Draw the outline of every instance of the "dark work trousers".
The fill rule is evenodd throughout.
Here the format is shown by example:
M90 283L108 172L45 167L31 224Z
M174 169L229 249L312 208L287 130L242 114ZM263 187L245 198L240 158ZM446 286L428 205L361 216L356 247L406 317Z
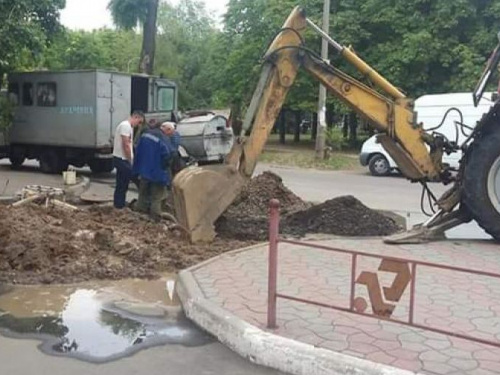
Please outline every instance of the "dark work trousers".
M131 163L127 160L122 159L117 157L113 157L113 163L116 170L116 183L114 195L114 207L120 209L125 207L126 203L126 195L132 175L132 168Z
M139 194L137 204L137 210L141 212L149 214L152 218L159 219L161 215L161 206L164 199L166 199L166 188L164 185L157 183L141 178L140 183Z

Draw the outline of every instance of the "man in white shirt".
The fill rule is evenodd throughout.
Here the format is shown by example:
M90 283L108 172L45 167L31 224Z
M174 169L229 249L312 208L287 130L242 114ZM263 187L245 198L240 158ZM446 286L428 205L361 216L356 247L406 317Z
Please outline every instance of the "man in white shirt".
M113 153L113 162L116 169L116 183L114 195L114 207L120 209L125 207L126 201L126 195L132 175L133 149L133 129L141 124L145 118L142 111L134 111L128 119L120 123L115 130Z

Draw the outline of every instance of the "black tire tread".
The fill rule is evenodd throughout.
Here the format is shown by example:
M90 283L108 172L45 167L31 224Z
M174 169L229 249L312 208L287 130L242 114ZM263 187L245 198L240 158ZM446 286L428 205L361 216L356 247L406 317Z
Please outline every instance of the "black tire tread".
M88 163L90 168L93 173L110 173L114 168L112 160L101 160L97 159L95 160L90 160Z
M64 156L59 154L56 150L48 150L43 153L40 157L40 168L43 173L52 174L56 174L60 173L68 168L68 163Z
M490 168L494 162L500 155L500 124L493 124L482 136L474 140L468 152L463 179L463 187L462 202L469 211L480 227L482 228L496 240L500 242L500 213L493 206L489 199L487 189L487 181Z
M11 164L11 168L14 169L18 169L21 167L25 160L25 157L23 156L14 156L16 155L8 157Z

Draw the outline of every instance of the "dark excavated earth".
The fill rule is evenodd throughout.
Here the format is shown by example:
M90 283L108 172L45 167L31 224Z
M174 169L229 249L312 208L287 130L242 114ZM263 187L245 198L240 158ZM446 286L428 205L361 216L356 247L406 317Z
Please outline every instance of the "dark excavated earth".
M193 265L227 251L247 246L268 239L268 211L269 201L274 198L279 200L281 205L281 233L299 237L309 233L324 233L337 235L356 236L388 235L400 229L393 220L365 206L352 196L343 196L315 205L305 202L283 185L280 177L270 172L265 172L249 182L239 196L216 223L217 239L209 244L190 244L183 229L167 221L153 222L146 216L128 209L118 210L108 206L80 206L78 210L72 211L54 206L45 207L44 202L35 202L17 207L0 205L0 282L29 284L44 283L70 283L92 279L153 278L164 272L174 272Z
M244 240L266 240L268 235L268 213L269 201L274 198L280 201L281 222L280 227L281 233L300 237L308 233L321 233L345 236L377 236L393 234L401 229L393 219L367 207L354 197L349 195L338 197L317 205L313 205L302 200L284 185L280 177L270 172L265 172L252 180L244 189L237 200L230 206L216 224L217 231L220 237Z

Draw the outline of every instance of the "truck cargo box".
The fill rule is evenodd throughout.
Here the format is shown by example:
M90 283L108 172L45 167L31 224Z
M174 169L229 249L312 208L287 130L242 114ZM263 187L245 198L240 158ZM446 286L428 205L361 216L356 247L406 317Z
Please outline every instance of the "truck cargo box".
M112 145L113 130L118 122L128 117L130 109L131 85L129 76L118 73L93 70L88 71L12 73L9 77L9 91L17 95L17 108L10 135L10 142L14 144L34 144L54 146L99 148Z

